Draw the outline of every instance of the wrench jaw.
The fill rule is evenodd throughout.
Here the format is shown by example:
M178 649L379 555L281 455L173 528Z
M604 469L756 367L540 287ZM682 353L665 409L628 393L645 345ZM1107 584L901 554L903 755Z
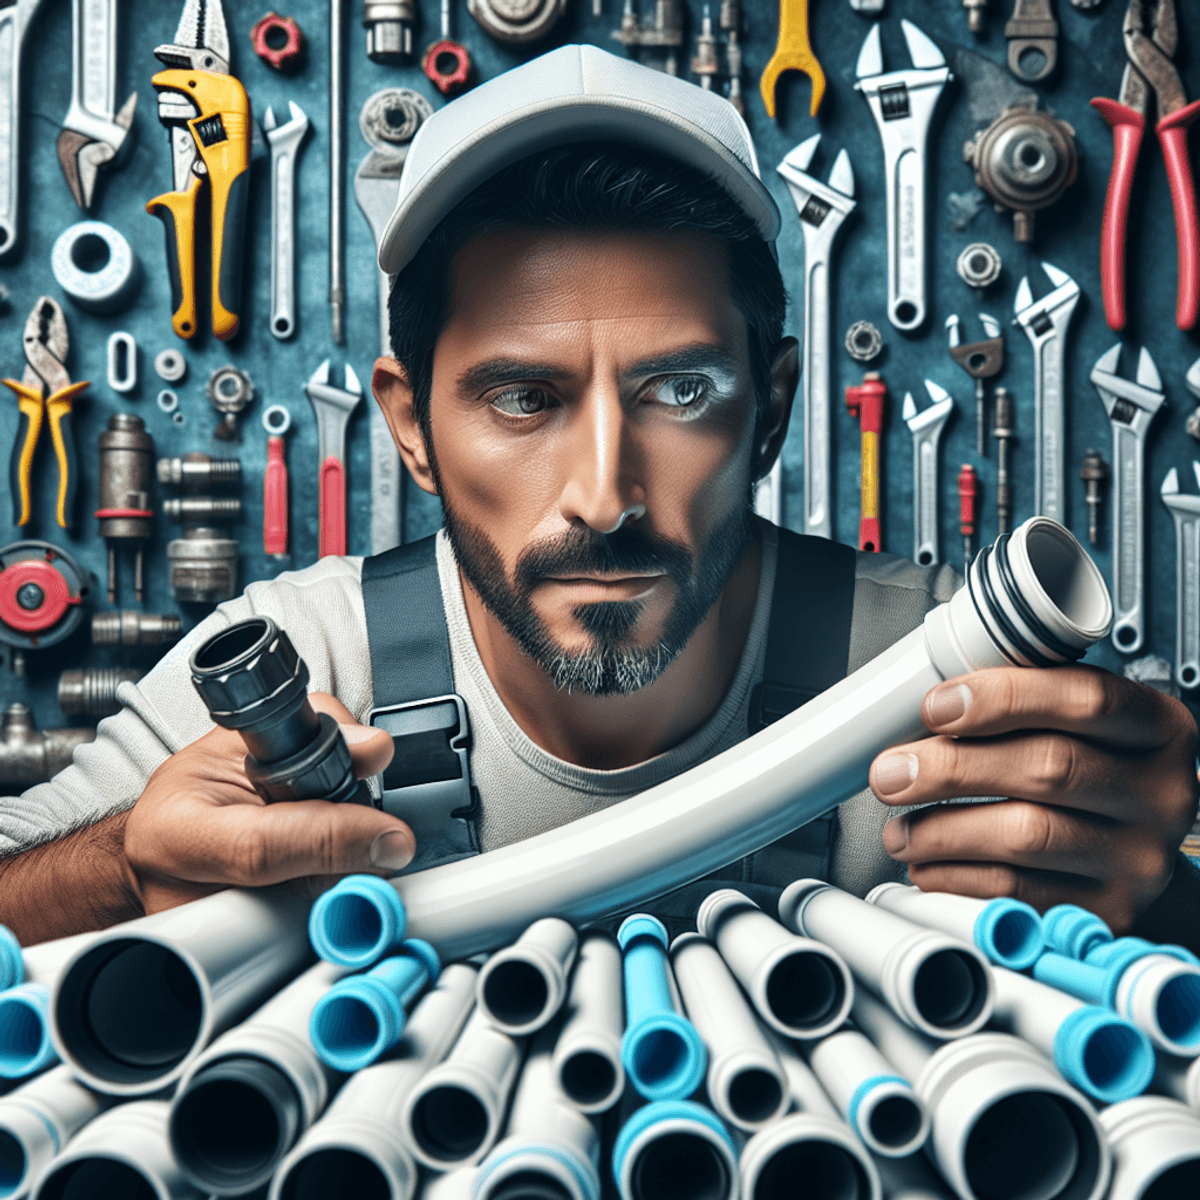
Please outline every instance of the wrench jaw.
M128 137L137 107L138 97L136 91L131 94L111 121L98 119L94 114L84 113L73 100L56 143L57 154L67 183L78 206L85 211L90 211L94 202L100 168L107 166L118 166L127 153L132 140Z
M939 470L938 451L942 432L954 407L954 402L949 393L932 381L925 379L925 386L934 404L920 412L911 393L906 393L903 404L902 416L913 438L914 490L914 561L923 566L930 566L939 562L938 511Z
M1160 490L1161 498L1173 517L1176 534L1177 564L1176 587L1176 641L1175 674L1177 682L1182 689L1193 689L1200 683L1200 495L1181 494L1177 471L1173 466L1165 477ZM1193 470L1200 487L1200 462L1193 462Z

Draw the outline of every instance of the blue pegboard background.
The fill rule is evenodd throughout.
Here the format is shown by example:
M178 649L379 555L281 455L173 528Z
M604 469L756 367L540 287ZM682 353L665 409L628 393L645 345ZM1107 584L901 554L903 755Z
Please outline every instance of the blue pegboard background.
M774 46L777 8L773 0L743 0L747 115L768 185L785 213L779 254L788 286L799 290L804 249L794 207L773 167L793 145L819 130L824 137L812 169L825 177L839 148L848 147L857 183L858 209L842 231L834 272L836 528L840 540L855 541L858 515L858 434L839 397L862 373L840 348L841 335L854 319L872 319L888 342L881 368L890 390L885 432L884 549L903 555L912 552L911 440L898 411L906 389L925 403L923 378L946 386L960 406L942 439L942 557L962 565L954 480L961 462L975 462L982 482L982 538L995 536L994 451L975 457L972 383L947 355L944 321L954 311L966 318L968 338L980 336L979 309L1004 319L1007 359L1001 380L1016 397L1015 520L1031 515L1033 500L1033 383L1031 346L1009 323L1016 284L1027 273L1038 296L1049 289L1038 263L1045 259L1070 273L1084 289L1067 342L1069 520L1079 537L1087 531L1078 460L1092 446L1111 458L1110 428L1087 374L1115 338L1104 323L1099 291L1098 234L1111 155L1110 130L1086 102L1095 95L1116 96L1123 64L1121 0L1107 0L1088 14L1055 0L1061 31L1059 70L1038 95L1077 130L1080 178L1058 205L1039 214L1033 246L1016 246L1009 217L984 206L965 231L952 231L948 197L975 190L961 145L994 116L996 93L988 94L989 61L1005 80L1003 26L1011 4L992 0L984 37L971 36L959 0L888 0L882 31L888 69L908 64L898 18L909 17L941 44L959 80L947 89L931 139L930 318L916 336L902 336L887 323L883 162L876 128L853 86L856 58L871 23L842 0L810 0L813 45L829 79L819 118L808 115L809 83L801 74L783 77L776 122L765 117L756 81ZM299 74L281 77L254 55L248 34L266 0L225 0L235 71L246 85L256 116L296 100L313 124L299 168L298 333L283 343L269 333L269 173L257 164L250 199L242 328L227 345L204 333L185 345L171 333L162 228L143 211L146 200L171 186L167 135L156 119L153 47L173 37L183 0L125 0L120 6L119 98L139 91L133 150L121 168L104 176L92 215L121 229L141 257L144 279L131 307L113 316L93 316L68 303L72 378L94 381L77 407L81 473L79 524L68 538L52 523L54 475L47 445L40 452L34 523L22 534L62 544L98 576L90 601L102 610L105 552L95 522L97 438L114 410L142 414L161 457L196 450L240 454L244 469L240 572L243 583L309 564L316 557L316 433L303 382L326 356L369 380L378 334L372 240L352 195L352 175L367 148L358 135L357 112L370 93L389 85L413 86L439 107L442 99L418 68L381 67L366 58L359 2L346 6L349 91L346 128L348 344L333 345L327 302L328 2L292 0L284 6L305 30L308 58ZM1190 481L1189 462L1200 454L1183 425L1194 404L1182 381L1200 346L1175 328L1175 243L1169 195L1159 152L1144 147L1130 221L1126 373L1132 374L1137 346L1148 345L1162 375L1169 402L1150 433L1147 477L1148 601L1147 649L1174 660L1175 529L1156 492L1171 465ZM28 36L22 109L23 239L0 267L12 301L0 318L0 372L21 374L21 324L38 294L61 295L49 267L51 247L62 229L80 219L58 166L54 142L70 98L70 5L68 0L45 0ZM292 510L291 556L283 562L267 559L261 549L262 410L271 402L288 405L295 421L287 445ZM589 0L571 0L567 15L542 46L516 51L492 43L456 3L454 35L471 49L481 78L488 78L553 45L584 39L623 53L610 36L621 20L618 0L594 18ZM25 679L0 673L0 701L30 701L41 727L65 723L54 698L61 669L142 661L90 646L84 633L60 647L30 655ZM213 440L217 420L203 395L208 373L227 362L248 370L258 389L239 446ZM369 552L368 397L350 422L349 550ZM184 349L190 374L178 389L187 423L179 427L157 409L153 355L168 345ZM141 347L141 385L129 399L111 393L104 384L108 335L129 330ZM978 239L995 244L1005 260L1002 278L980 299L962 284L953 267L960 249ZM178 530L160 518L149 550L146 612L176 611L167 588L166 544ZM1200 6L1181 2L1179 67L1191 96L1200 95ZM785 522L795 524L800 512L802 444L797 420L785 449ZM438 505L409 485L406 536L421 537L439 524ZM0 445L10 448L16 427L16 404L0 396ZM437 36L437 4L422 0L421 46ZM124 554L118 607L133 606L131 562ZM684 64L690 60L702 6L690 0ZM1108 575L1110 512L1106 510L1097 560ZM1105 643L1090 660L1118 669L1123 659ZM208 610L184 612L187 627Z

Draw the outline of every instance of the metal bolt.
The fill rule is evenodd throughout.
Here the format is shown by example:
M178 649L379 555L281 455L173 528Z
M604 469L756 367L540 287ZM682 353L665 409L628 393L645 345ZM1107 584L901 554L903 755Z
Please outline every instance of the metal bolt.
M1098 544L1099 516L1099 509L1103 499L1103 493L1107 488L1110 475L1110 468L1100 453L1090 449L1084 456L1081 464L1080 477L1085 485L1088 510L1088 534L1090 545Z

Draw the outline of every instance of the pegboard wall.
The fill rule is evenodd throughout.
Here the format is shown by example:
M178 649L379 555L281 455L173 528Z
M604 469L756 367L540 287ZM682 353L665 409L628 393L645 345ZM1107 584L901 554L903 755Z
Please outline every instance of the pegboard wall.
M82 219L61 173L54 144L71 95L71 3L43 0L27 38L21 111L21 237L0 268L10 299L0 318L0 373L20 377L22 325L38 295L62 299L70 325L70 375L93 382L75 406L80 494L74 532L67 536L54 523L55 472L48 443L38 447L33 522L3 540L39 537L63 546L97 576L88 601L103 611L106 548L97 533L97 439L112 412L139 413L154 438L157 456L236 453L242 460L244 519L232 529L240 544L240 584L310 564L317 557L317 435L303 384L326 357L337 378L347 362L368 382L379 336L372 236L353 199L352 175L368 148L359 135L356 116L367 97L384 86L411 86L438 108L444 101L417 66L387 67L367 59L359 0L346 4L347 340L343 347L332 341L328 301L329 2L290 0L285 9L301 26L308 46L300 71L281 76L254 55L248 31L267 9L263 0L224 0L235 72L250 95L256 119L270 106L282 121L297 102L313 126L300 152L297 205L297 333L283 342L269 332L271 210L268 159L253 164L246 234L241 329L227 344L205 331L186 343L172 333L162 228L144 212L146 200L172 187L168 137L156 116L153 47L173 39L183 0L120 0L117 102L138 91L133 150L118 169L103 173L92 215L123 232L141 261L142 279L130 306L99 317L65 300L50 269L51 247L64 228ZM829 82L817 119L809 116L809 80L792 72L779 83L777 120L766 117L756 82L775 45L778 9L772 0L743 0L744 100L765 180L784 214L779 259L794 300L788 330L801 335L803 244L795 207L774 167L794 145L818 131L823 137L810 170L825 179L840 148L849 150L858 206L840 234L832 270L835 534L853 544L859 512L859 434L841 396L863 373L840 346L845 329L859 318L874 321L887 343L878 365L889 388L883 443L883 549L902 555L913 552L912 440L899 411L906 390L924 407L927 377L947 389L958 404L942 439L940 505L941 557L962 566L955 478L961 463L972 462L980 473L982 541L996 536L994 442L982 458L975 454L973 383L947 354L946 317L959 313L969 341L981 336L980 310L1002 320L1007 355L1000 382L1015 396L1014 523L1032 514L1034 501L1033 357L1028 339L1011 322L1016 285L1027 274L1037 296L1049 290L1042 259L1066 271L1083 289L1067 341L1067 510L1070 527L1084 539L1087 517L1078 465L1091 447L1112 458L1109 422L1088 377L1094 362L1118 340L1105 324L1099 288L1098 240L1112 149L1110 130L1087 101L1117 94L1125 61L1120 28L1126 5L1109 0L1086 12L1054 0L1061 30L1058 71L1036 94L1076 130L1079 177L1060 202L1037 215L1034 242L1016 245L1010 219L983 203L961 154L964 141L988 124L1015 83L1004 68L1007 0L990 0L983 36L971 36L959 0L887 0L881 23L886 68L908 65L898 18L908 17L940 45L956 78L943 96L929 142L929 318L912 336L899 333L887 321L885 198L881 144L866 105L853 88L856 60L872 22L843 0L810 0L811 41ZM1184 386L1184 373L1200 352L1196 337L1175 329L1175 232L1161 156L1148 144L1139 162L1128 236L1129 323L1120 371L1132 379L1139 347L1150 349L1168 397L1149 434L1146 478L1147 650L1175 660L1175 531L1157 493L1165 473L1175 466L1187 491L1200 449L1183 428L1195 402ZM479 78L487 79L556 44L586 40L623 54L611 35L622 17L618 1L569 0L566 14L542 44L512 49L490 41L461 4L453 5L453 36L469 47ZM29 656L25 678L0 672L0 701L30 702L40 728L66 724L54 698L58 672L67 667L152 664L155 652L92 647L85 627L67 643ZM263 410L276 402L290 408L291 537L287 559L269 559L262 549ZM349 553L369 553L368 394L349 425ZM243 417L241 444L213 440L218 419L203 394L210 371L230 363L250 373L257 395ZM159 514L147 553L146 612L180 611L169 595L165 547L179 530ZM139 346L141 382L130 396L119 396L106 387L106 341L117 329L131 332ZM954 272L957 254L972 241L991 242L1004 258L1001 279L981 296L967 288ZM183 425L158 409L154 355L172 345L184 351L189 372L178 390ZM1200 94L1200 7L1180 2L1179 71L1192 98ZM783 453L785 524L800 527L803 443L797 418ZM424 536L439 525L438 504L409 484L404 526L408 539ZM0 446L10 449L18 429L15 396L0 395ZM1112 513L1106 502L1095 558L1109 578ZM702 10L689 0L681 68L691 61ZM131 554L122 551L118 607L134 607ZM438 37L437 4L422 0L419 46ZM1124 658L1108 643L1093 649L1089 660L1119 670ZM183 611L185 630L209 610Z

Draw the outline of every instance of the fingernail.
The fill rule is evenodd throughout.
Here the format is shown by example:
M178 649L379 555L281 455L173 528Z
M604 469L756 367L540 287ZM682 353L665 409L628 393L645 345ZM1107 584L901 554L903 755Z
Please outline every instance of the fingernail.
M354 745L361 743L375 736L380 731L374 727L355 724L340 724L339 728L347 744Z
M932 692L927 702L927 714L931 723L935 725L944 725L959 719L964 715L972 698L969 686L965 684L941 686Z
M917 778L919 762L916 755L910 752L889 753L877 761L873 773L873 786L877 794L890 795L909 787Z
M908 823L905 817L901 816L892 819L885 825L883 833L883 845L886 852L890 855L895 855L904 851L908 844Z
M379 833L372 842L368 856L373 866L382 869L395 871L404 868L413 858L414 850L411 835L398 829Z

